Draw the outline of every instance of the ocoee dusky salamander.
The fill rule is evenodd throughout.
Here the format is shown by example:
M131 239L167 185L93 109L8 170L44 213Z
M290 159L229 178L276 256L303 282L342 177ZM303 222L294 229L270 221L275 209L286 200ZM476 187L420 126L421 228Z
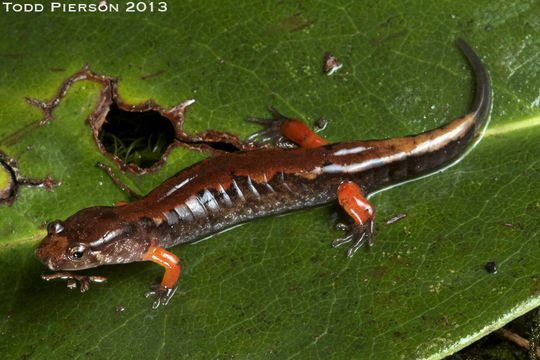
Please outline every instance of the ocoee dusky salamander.
M176 289L181 266L177 257L164 249L177 245L191 242L239 223L262 217L327 203L337 200L354 221L351 225L338 225L348 233L333 242L333 247L348 242L353 242L346 255L352 256L355 250L366 240L371 246L375 211L364 195L384 186L437 169L455 159L474 138L488 112L490 104L490 89L488 76L479 58L462 39L456 42L473 68L476 81L475 97L469 113L439 128L413 136L373 141L355 141L330 144L312 132L298 120L285 118L274 112L277 119L260 121L276 128L278 133L295 142L300 147L286 150L275 147L211 157L177 173L140 200L118 207L97 206L81 210L64 221L56 220L48 225L48 233L35 252L38 259L53 271L86 269L105 264L114 264L151 260L166 268L162 282L149 294L157 296L152 307L167 303ZM269 128L258 133L271 136Z

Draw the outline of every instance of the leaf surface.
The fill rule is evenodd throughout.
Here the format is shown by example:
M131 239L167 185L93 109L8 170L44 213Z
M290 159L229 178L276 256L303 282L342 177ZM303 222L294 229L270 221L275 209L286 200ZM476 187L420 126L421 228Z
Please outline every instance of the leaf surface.
M535 1L457 2L285 2L280 3L199 1L182 4L169 2L167 13L128 14L121 3L119 13L2 13L0 52L0 149L16 159L24 177L42 178L49 174L62 184L51 191L23 187L12 207L0 205L0 352L3 358L203 358L368 358L379 359L440 358L459 349L540 304L540 270L538 158L540 151L539 3ZM187 110L185 131L194 132L216 129L245 137L259 128L242 120L246 116L265 117L268 104L311 125L322 115L329 123L322 136L332 142L402 136L429 130L466 113L474 92L470 69L454 43L461 36L476 50L489 70L493 91L492 117L482 141L457 164L440 173L381 192L370 198L377 211L375 247L360 249L352 259L345 259L345 248L331 249L330 242L341 234L333 226L346 215L335 205L257 220L193 245L179 246L171 250L182 259L183 271L178 291L165 310L153 311L142 293L162 276L162 268L151 263L139 263L93 269L87 272L108 277L107 285L93 284L89 292L68 291L62 282L44 283L38 275L47 271L32 253L45 232L42 223L66 218L84 207L113 204L128 199L94 163L107 160L97 149L86 119L98 100L99 85L89 82L75 83L53 114L56 118L10 144L11 135L42 117L41 112L24 101L24 97L51 99L62 82L88 62L96 73L120 78L119 94L126 103L137 104L151 98L166 108L193 97L198 101ZM179 170L208 155L176 148L161 171L141 177L122 175L124 180L144 194ZM345 66L332 76L321 74L325 51L337 57ZM401 212L408 216L391 226L383 221ZM497 263L498 272L490 275L483 267L489 260Z

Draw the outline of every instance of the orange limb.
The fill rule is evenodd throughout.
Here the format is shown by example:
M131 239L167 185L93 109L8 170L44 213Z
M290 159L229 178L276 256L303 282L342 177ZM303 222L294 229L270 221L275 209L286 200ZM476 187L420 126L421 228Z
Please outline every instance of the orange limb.
M317 135L302 122L301 122L296 119L291 119L283 123L281 130L284 136L296 143L302 147L308 148L312 147L316 147L329 144L330 143Z
M364 225L369 220L375 220L375 210L368 200L363 197L361 189L356 183L350 182L343 182L338 188L338 199L340 204L354 220L358 225Z
M148 261L152 261L164 267L165 267L165 273L162 280L161 285L163 288L170 289L174 289L176 286L180 275L181 269L180 262L178 258L173 254L157 246L153 242L148 249L143 255L142 260Z
M121 202L116 203L116 207L120 207L128 205L127 204L127 202L123 201L119 201Z
M370 246L373 245L373 228L375 216L375 211L372 205L363 197L361 188L356 184L352 182L343 182L338 188L338 199L340 204L354 220L354 224L350 225L341 224L337 224L338 229L347 231L345 236L335 239L332 245L335 247L348 242L354 242L347 252L347 257L352 257L354 253L366 240Z

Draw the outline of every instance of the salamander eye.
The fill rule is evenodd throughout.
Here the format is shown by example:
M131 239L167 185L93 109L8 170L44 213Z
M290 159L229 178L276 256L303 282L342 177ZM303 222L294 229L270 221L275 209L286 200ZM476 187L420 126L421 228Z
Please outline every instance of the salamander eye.
M85 245L81 244L77 244L68 249L68 256L70 260L79 260L85 255L87 247Z
M47 229L49 235L54 235L59 233L63 231L64 229L64 227L61 221L59 220L57 220L48 224Z

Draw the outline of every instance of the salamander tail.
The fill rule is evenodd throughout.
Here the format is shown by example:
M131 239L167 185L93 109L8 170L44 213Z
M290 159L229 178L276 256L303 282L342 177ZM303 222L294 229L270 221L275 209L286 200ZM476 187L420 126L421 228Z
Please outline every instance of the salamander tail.
M475 120L475 130L478 131L487 115L489 111L491 98L490 81L486 70L483 64L477 55L463 39L459 38L455 41L470 64L474 72L476 85L474 101L470 111Z

